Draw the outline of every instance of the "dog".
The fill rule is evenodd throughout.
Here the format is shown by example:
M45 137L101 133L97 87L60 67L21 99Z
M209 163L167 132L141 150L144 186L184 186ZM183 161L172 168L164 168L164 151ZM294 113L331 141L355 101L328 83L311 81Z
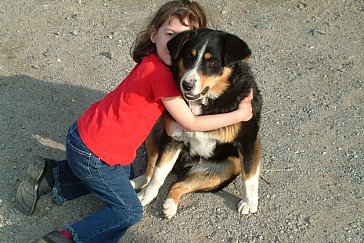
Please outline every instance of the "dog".
M194 192L207 192L220 190L231 182L241 173L245 188L245 199L240 201L237 207L240 214L257 213L258 203L258 192L261 150L259 135L259 128L262 105L262 98L250 67L246 61L251 56L251 51L246 43L237 36L223 31L204 28L190 30L180 33L170 40L167 45L172 59L172 71L177 84L184 98L194 115L203 115L229 112L237 109L239 102L253 90L253 98L252 102L253 114L252 119L246 122L242 122L219 129L206 132L189 132L184 129L167 113L157 122L145 142L146 149L148 156L148 165L145 173L131 181L134 189L141 189L138 196L143 206L149 204L157 195L167 176L174 167L179 168L177 182L172 185L163 206L163 211L166 218L170 219L176 214L179 201L183 194Z

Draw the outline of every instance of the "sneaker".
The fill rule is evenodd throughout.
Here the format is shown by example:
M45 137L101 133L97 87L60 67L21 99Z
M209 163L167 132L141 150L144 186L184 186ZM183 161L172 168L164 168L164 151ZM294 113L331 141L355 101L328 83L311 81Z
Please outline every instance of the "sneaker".
M50 191L50 188L45 178L45 175L47 171L47 164L46 159L40 157L36 157L33 162L33 163L28 166L28 168L25 180L21 182L18 188L16 196L16 204L18 209L25 214L30 215L32 214L34 210L38 200L40 196Z

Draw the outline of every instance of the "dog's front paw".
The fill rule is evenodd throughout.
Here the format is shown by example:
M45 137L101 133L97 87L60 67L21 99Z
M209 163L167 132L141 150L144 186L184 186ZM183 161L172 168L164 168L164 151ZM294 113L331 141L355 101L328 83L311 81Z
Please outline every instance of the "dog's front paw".
M150 179L150 177L149 179L146 175L142 175L140 176L135 178L131 180L130 181L131 184L135 190L141 189L147 185L149 183Z
M255 213L257 212L257 207L259 206L255 203L247 202L243 200L241 200L238 205L238 211L240 214L244 214Z
M157 196L158 192L159 191L149 190L147 189L149 188L144 188L139 194L138 192L138 197L143 207L147 205Z
M163 205L163 209L164 215L167 219L170 219L176 214L177 210L177 206L173 199L166 199Z

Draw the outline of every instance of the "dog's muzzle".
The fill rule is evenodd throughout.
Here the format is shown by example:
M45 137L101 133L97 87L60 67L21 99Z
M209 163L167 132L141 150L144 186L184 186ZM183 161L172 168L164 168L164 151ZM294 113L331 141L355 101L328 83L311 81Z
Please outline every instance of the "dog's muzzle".
M193 94L192 92L188 92L188 90L185 90L183 86L183 88L182 93L185 99L191 101L197 100L203 98L205 94L206 94L209 89L209 87L205 87L201 93L197 94Z

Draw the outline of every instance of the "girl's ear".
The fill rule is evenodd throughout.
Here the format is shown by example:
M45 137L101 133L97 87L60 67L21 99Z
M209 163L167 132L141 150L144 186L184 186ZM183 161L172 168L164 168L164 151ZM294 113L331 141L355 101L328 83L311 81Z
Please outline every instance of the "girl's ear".
M175 60L177 58L185 43L193 37L197 33L196 30L186 30L188 31L184 31L178 34L169 41L168 40L167 47L168 48L171 58L171 60Z
M155 44L156 42L156 35L157 31L154 27L153 30L151 32L150 38L151 42Z

